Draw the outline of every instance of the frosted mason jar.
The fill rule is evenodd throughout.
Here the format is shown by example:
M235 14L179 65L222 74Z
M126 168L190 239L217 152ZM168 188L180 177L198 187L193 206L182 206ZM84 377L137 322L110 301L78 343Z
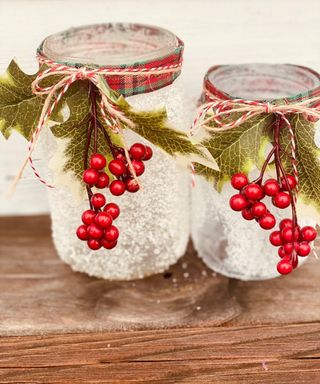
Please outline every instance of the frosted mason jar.
M243 280L262 280L279 276L276 266L279 261L277 249L270 244L269 238L270 231L265 231L253 222L244 220L239 213L231 210L229 206L229 199L235 192L229 182L225 184L220 194L202 176L196 176L196 185L192 190L192 237L194 245L199 255L209 268L226 276ZM271 101L287 98L299 99L300 95L315 89L320 85L319 75L308 68L290 65L256 64L246 64L242 65L230 65L213 67L207 73L204 80L204 90L201 101L209 101L210 93L223 99L234 98L253 100ZM269 208L279 221L285 217L291 217L290 208L279 210L269 204ZM299 218L299 225L315 225L314 221L300 213ZM249 175L249 180L254 180L258 175L257 171ZM299 265L303 262L305 258L299 258ZM320 132L317 128L318 137Z
M133 194L128 193L118 197L107 194L107 202L113 201L120 206L121 213L116 222L120 235L117 246L111 250L101 249L97 251L91 251L84 242L79 241L74 233L81 222L81 213L88 208L88 199L84 200L80 205L75 203L70 191L65 187L58 186L48 192L51 211L53 240L60 258L74 270L84 272L89 275L107 279L122 280L141 278L164 271L184 254L189 236L189 184L187 172L176 164L175 160L152 145L154 156L146 165L145 173L140 178L143 189ZM60 63L77 63L77 67L85 63L93 63L98 66L108 66L121 67L126 66L164 62L173 55L180 61L184 45L172 32L156 27L142 25L117 23L82 27L49 36L41 46L42 53L50 59ZM165 105L170 124L176 128L182 130L187 128L181 83L177 72L170 83L164 81L148 89L148 78L144 77L145 83L140 87L135 78L128 79L127 91L125 95L128 102L139 110L151 110ZM45 140L46 155L48 163L54 154L57 139L48 131ZM148 143L142 138L129 130L125 133L128 145L137 142ZM112 81L107 81L112 88Z

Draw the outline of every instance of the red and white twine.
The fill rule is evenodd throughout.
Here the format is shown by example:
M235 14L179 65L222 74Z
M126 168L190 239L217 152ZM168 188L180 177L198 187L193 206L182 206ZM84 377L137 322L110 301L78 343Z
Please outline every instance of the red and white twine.
M129 127L134 125L132 121L125 116L117 107L114 103L99 87L99 79L101 76L105 78L112 76L126 75L131 76L149 76L181 71L182 62L168 65L149 68L110 68L104 67L94 68L80 67L80 68L59 64L39 54L37 58L40 64L44 64L49 67L41 73L40 71L32 84L33 94L41 96L46 95L46 97L37 126L28 145L28 154L13 183L12 191L21 177L28 161L36 177L49 188L54 187L41 177L34 164L32 158L32 154L36 146L42 131L60 101L74 82L81 80L89 80L98 88L101 96L101 100L99 104L101 112L106 124L113 132L121 134L121 124ZM63 77L57 83L52 86L46 87L41 87L41 82L46 78L59 75ZM131 163L128 157L129 167ZM129 156L126 150L127 157ZM134 176L136 176L133 169Z
M190 134L194 135L202 128L210 132L223 132L234 128L240 125L258 115L265 114L275 114L281 117L288 127L290 135L292 164L294 175L298 183L298 173L296 161L296 143L294 130L289 120L285 115L292 114L302 114L306 117L320 119L320 112L319 108L320 96L314 97L293 103L277 105L267 102L253 101L242 99L221 99L212 94L205 93L210 101L200 106L197 113L196 117L190 130ZM220 119L225 116L229 116L233 113L240 113L239 117L229 122L223 121ZM218 125L213 127L208 124L213 121Z

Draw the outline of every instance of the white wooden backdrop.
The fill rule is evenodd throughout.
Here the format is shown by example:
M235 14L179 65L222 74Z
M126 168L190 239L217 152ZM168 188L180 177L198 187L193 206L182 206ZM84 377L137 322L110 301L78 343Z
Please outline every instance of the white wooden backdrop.
M202 78L207 68L213 64L248 62L287 62L304 64L320 71L320 0L159 0L0 0L0 72L4 71L12 57L16 57L24 70L30 73L36 69L34 53L39 42L47 35L71 26L108 21L128 21L159 25L171 30L184 40L185 46L184 78L186 90L192 96L197 97L201 89ZM3 197L4 190L26 152L26 143L15 134L7 143L0 136L0 215L34 213L47 211L45 188L33 178L29 172L19 186L15 196L9 201Z

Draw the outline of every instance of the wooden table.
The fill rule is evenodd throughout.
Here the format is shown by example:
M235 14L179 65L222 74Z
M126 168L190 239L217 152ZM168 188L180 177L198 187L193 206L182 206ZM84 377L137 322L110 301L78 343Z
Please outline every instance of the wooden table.
M320 263L313 257L302 267L290 276L263 282L241 282L213 274L198 260L190 245L187 255L167 273L132 282L108 282L73 272L58 259L51 240L49 217L1 218L0 223L0 330L1 335L0 356L0 383L240 383L320 383L320 300L319 283Z

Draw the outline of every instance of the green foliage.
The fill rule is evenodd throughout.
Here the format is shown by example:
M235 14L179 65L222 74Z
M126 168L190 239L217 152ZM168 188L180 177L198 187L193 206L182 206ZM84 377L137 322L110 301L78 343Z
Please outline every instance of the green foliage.
M12 60L5 74L0 77L0 130L6 139L8 138L13 130L17 131L27 139L30 139L39 119L44 100L42 97L36 96L32 93L31 84L35 79L37 75L27 75L20 69L14 60Z
M64 157L63 162L63 172L71 173L80 181L84 166L84 155L87 138L87 131L92 119L90 101L88 95L89 81L79 81L72 84L60 101L50 118L50 125L52 132L57 139L63 140ZM168 125L166 112L164 108L153 111L136 111L127 103L125 99L116 92L110 89L104 78L100 76L98 86L100 91L113 101L123 113L127 119L131 120L132 124L120 119L119 123L123 129L131 129L172 156L179 158L184 157L190 162L193 155L196 160L203 161L207 165L214 163L201 145L192 143L186 133L175 130ZM23 73L16 63L12 61L9 66L6 74L0 78L0 130L5 138L9 137L13 129L17 131L29 140L38 123L45 100L45 96L41 97L33 95L31 84L36 79L36 75L27 75ZM100 128L97 139L99 152L104 154L108 159L112 159L112 152ZM113 145L118 146L123 146L121 135L114 134L104 122L97 107L99 124L104 127ZM47 88L62 78L56 75L42 81L41 86ZM93 151L93 134L89 146L88 158ZM44 66L41 71L45 70Z
M297 166L299 178L299 197L303 202L304 204L309 205L315 209L320 213L320 149L315 144L314 135L315 137L315 124L306 120L300 115L296 115L291 118L291 124L295 133ZM290 160L291 148L290 135L289 130L284 128L281 132L280 138L282 147L284 148L285 152L282 157L282 160L285 166L286 172L292 173L292 164Z
M270 127L273 121L273 116L264 114L248 120L242 124L226 131L209 131L208 136L201 144L206 147L218 165L219 170L211 169L198 163L195 168L197 173L207 178L208 180L213 181L217 189L220 189L224 183L229 181L233 174L239 172L249 173L253 169L260 166L266 144L270 141ZM211 127L216 127L213 123Z

